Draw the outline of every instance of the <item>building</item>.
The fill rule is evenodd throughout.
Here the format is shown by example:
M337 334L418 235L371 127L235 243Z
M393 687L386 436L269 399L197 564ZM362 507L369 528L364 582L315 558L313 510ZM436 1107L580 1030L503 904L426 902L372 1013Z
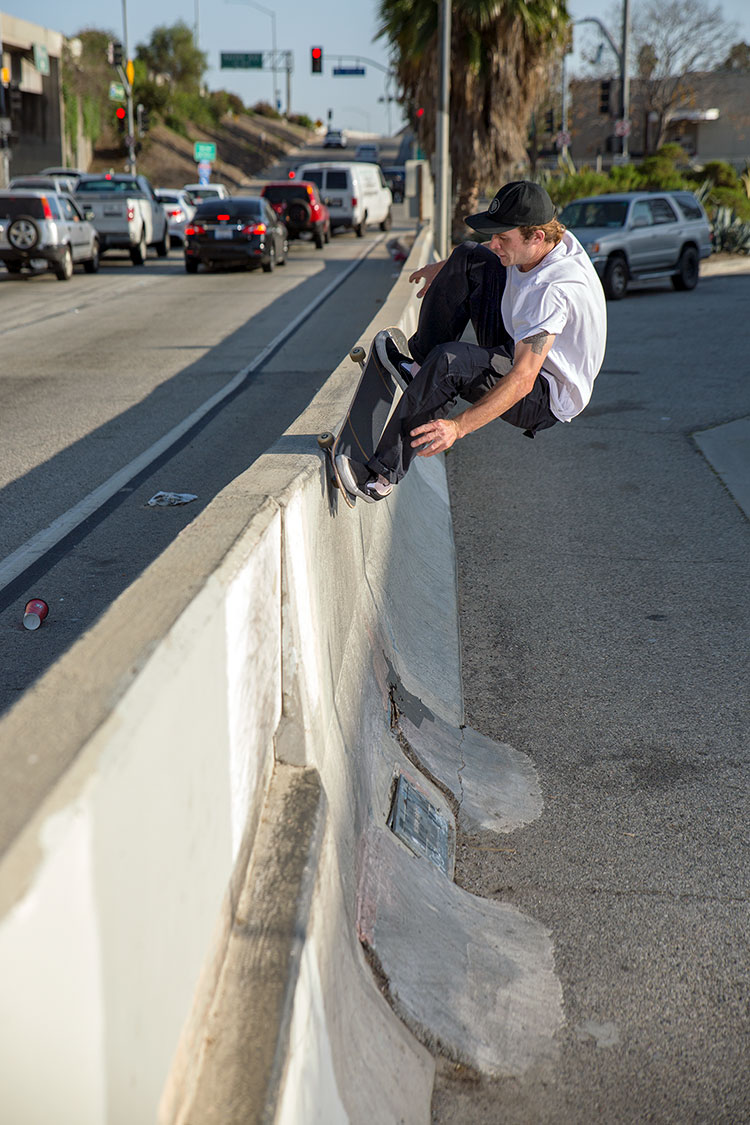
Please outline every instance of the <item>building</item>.
M44 167L64 165L64 112L62 90L62 55L64 38L62 34L0 12L0 54L4 75L9 81L3 83L4 106L0 106L0 143L4 146L3 157L0 161L0 187L5 176L36 172Z
M717 71L685 75L680 79L673 105L666 112L665 141L679 143L698 164L721 159L741 170L750 158L750 71ZM606 166L621 150L621 140L616 134L620 95L620 80L611 79L607 96L603 96L602 79L573 79L570 84L570 105L568 123L571 140L569 151L576 164L595 164L599 157ZM639 159L654 149L659 134L659 121L649 83L633 78L630 85L631 127L628 144L630 156ZM599 107L609 100L609 109L603 113Z

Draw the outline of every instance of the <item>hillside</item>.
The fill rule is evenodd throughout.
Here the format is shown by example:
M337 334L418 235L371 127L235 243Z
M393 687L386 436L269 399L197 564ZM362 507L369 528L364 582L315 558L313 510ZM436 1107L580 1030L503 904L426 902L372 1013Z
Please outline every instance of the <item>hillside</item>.
M189 139L161 124L155 125L147 134L137 161L138 171L147 176L156 187L175 187L198 180L197 168L193 158L194 141L213 141L217 147L217 159L210 178L226 184L233 192L253 180L261 170L282 159L291 152L314 139L314 133L286 121L267 118L260 115L227 114L218 126L211 129L188 127ZM94 149L90 170L97 172L107 169L122 170L125 162L121 149L105 146Z

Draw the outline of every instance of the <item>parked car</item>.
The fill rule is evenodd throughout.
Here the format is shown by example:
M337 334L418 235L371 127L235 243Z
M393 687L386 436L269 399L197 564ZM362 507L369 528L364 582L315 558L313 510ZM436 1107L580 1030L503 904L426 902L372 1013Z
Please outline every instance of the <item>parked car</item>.
M323 141L323 147L328 147L343 148L347 147L348 141L344 130L328 129Z
M385 180L391 190L394 202L402 202L405 197L405 185L406 173L405 166L401 165L399 166L386 166L382 169Z
M172 243L177 241L184 245L185 241L185 228L191 221L196 208L190 201L187 194L184 190L176 190L156 188L155 193L158 200L163 206L167 217L170 239Z
M383 231L391 228L392 194L385 181L379 165L367 163L321 163L303 164L298 170L298 176L317 185L330 214L331 229L352 228L358 237L362 237L367 225L378 223Z
M328 209L321 199L318 187L314 183L296 179L292 181L273 182L264 185L260 195L267 200L287 227L289 239L297 239L303 234L310 233L317 248L322 250L324 243L329 242L331 232L330 215Z
M82 264L86 272L95 273L99 268L99 242L96 230L69 195L57 192L32 189L8 189L0 192L0 259L11 274L18 274L23 269L50 269L60 281L70 280L75 265Z
M579 240L588 252L601 279L608 300L624 298L629 282L669 276L676 290L692 290L698 282L700 261L712 254L711 226L702 206L693 194L687 191L651 192L610 193L572 201L561 212L559 219Z
M207 266L226 264L244 265L249 268L260 266L266 272L271 272L276 265L286 265L288 248L287 229L268 202L259 196L236 196L226 200L209 200L199 204L192 221L185 229L185 268L188 273L196 273L201 263Z
M216 183L208 184L200 184L193 183L184 185L182 189L187 194L190 201L194 206L206 200L215 199L225 199L230 198L230 193L225 185Z
M78 179L78 175L56 173L40 174L16 176L11 179L8 186L12 189L19 188L29 188L43 190L61 191L69 194L74 191Z
M148 246L154 246L159 257L165 257L169 253L170 241L167 218L162 206L156 198L153 188L147 178L141 175L106 173L102 174L87 174L80 177L76 186L75 197L87 218L93 222L97 230L102 252L121 249L128 250L133 264L139 267L145 263Z
M360 161L375 163L379 162L379 148L377 144L373 143L360 143L355 150L355 160Z

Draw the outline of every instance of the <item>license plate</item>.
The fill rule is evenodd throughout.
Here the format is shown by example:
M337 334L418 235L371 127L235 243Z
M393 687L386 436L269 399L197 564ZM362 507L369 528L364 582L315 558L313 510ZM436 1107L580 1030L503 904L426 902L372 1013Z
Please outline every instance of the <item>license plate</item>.
M103 212L105 216L112 217L119 216L123 213L121 207L117 206L105 206Z
M329 198L326 203L330 206L337 207L342 206L343 202L342 198Z
M215 239L231 239L233 236L233 230L229 229L217 229L214 233Z

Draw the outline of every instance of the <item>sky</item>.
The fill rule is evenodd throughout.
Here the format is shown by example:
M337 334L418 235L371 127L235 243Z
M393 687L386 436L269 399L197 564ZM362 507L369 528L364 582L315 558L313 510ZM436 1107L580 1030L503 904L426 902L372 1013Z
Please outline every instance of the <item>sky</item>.
M373 41L378 22L376 0L286 0L281 4L267 0L173 0L65 0L0 0L0 14L4 12L71 36L85 28L98 28L123 39L124 15L127 21L127 38L132 56L138 43L147 43L156 26L172 26L180 20L194 28L197 21L199 46L208 56L207 85L212 89L224 88L238 94L248 106L262 100L274 103L274 74L270 71L238 71L219 68L220 53L271 51L275 31L277 50L292 51L294 68L291 79L291 111L318 118L334 127L361 133L388 134L396 132L404 122L399 106L386 103L386 75L380 67L387 67L388 58L383 40ZM604 21L614 40L619 43L620 28L607 22L611 5L601 0L567 0L573 20L593 15ZM738 24L738 38L750 42L750 0L709 0L722 8L725 19ZM596 34L593 24L574 30L574 52L569 73L580 72L579 48ZM310 52L313 45L323 48L324 74L311 75ZM358 58L366 73L363 77L333 76L334 66L354 67ZM277 73L282 108L286 110L286 73ZM640 0L631 0L632 11Z

